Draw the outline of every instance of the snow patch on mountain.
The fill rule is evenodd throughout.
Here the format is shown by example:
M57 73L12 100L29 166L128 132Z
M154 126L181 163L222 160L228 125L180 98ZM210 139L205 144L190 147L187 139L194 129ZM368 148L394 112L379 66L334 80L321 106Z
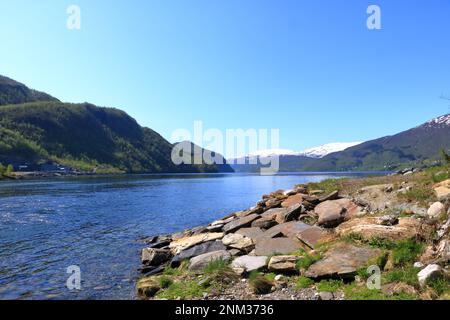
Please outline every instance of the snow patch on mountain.
M298 152L288 149L268 149L255 151L250 153L246 156L235 159L230 159L227 161L231 161L241 159L255 159L268 157L275 156L303 156L313 158L321 158L331 153L342 151L348 148L363 143L361 142L347 142L343 143L339 142L337 143L332 143L326 144L316 147L310 148L300 152Z
M337 143L333 143L325 144L320 146L307 149L297 154L304 156L312 158L322 158L329 154L336 152L342 151L353 146L363 143L361 142L349 142L341 143L343 142L339 142Z
M426 123L428 125L449 125L450 127L450 114L446 114L448 115L445 115L435 118L431 120Z

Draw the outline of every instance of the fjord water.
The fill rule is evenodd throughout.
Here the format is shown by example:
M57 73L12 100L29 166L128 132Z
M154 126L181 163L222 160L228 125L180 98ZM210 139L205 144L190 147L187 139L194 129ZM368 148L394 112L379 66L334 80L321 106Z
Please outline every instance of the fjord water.
M48 180L8 181L0 182L0 299L133 299L135 281L139 276L139 252L144 245L142 237L176 232L191 227L207 224L227 214L253 206L263 194L279 189L288 189L299 183L304 183L339 176L355 176L351 174L332 175L331 174L283 174L272 176L229 174L191 175L143 175L60 178ZM66 283L69 276L66 272L70 265L78 265L81 270L81 290L67 290Z

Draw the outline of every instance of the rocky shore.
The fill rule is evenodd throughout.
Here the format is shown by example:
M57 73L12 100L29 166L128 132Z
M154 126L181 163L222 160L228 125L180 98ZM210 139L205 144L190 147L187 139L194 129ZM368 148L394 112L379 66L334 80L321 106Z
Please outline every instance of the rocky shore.
M292 190L279 190L264 196L254 207L228 215L207 225L170 235L145 238L146 245L141 254L143 276L137 283L137 295L144 299L281 299L285 300L300 299L450 299L450 236L450 182L448 168L443 168L390 176L351 180L340 179L295 186Z

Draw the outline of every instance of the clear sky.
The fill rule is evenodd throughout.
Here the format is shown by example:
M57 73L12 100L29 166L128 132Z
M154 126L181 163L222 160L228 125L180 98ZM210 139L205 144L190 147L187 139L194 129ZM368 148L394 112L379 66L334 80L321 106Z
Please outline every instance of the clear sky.
M90 102L98 105L115 107L125 110L142 125L150 127L169 139L173 131L180 128L192 129L194 120L201 120L206 128L230 129L239 128L280 128L281 148L298 150L330 142L361 141L396 133L449 111L448 103L438 98L442 94L450 94L450 2L446 0L371 0L309 0L140 0L117 1L95 0L65 0L15 1L0 0L0 73L69 102ZM382 30L368 30L366 9L371 3L381 7ZM77 4L81 10L81 30L69 30L66 26L67 6Z

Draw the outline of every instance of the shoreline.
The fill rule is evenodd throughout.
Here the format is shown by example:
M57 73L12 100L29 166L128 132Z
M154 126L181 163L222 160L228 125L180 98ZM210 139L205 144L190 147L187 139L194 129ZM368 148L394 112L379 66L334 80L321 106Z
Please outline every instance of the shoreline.
M429 274L445 279L444 292L438 292L436 297L447 297L450 293L448 263L446 254L450 247L448 238L450 202L450 183L447 167L443 181L432 183L438 172L435 168L420 172L406 172L398 174L357 179L330 179L320 182L294 186L292 190L279 190L265 196L251 208L230 214L207 225L167 235L144 238L147 245L141 252L142 271L143 277L136 283L137 296L144 299L278 299L282 300L299 299L304 300L355 299L360 295L378 299L391 298L426 299L430 289L427 274L419 276L422 271L426 273L428 267L437 269ZM392 277L393 273L407 266L418 280L413 284L403 279L397 282L387 281L379 291L370 292L364 287L366 274L362 270L375 261L384 277ZM416 256L401 264L392 260L396 253L405 251L404 245ZM420 187L427 191L428 199L414 199L414 192ZM442 234L437 245L431 235L440 230ZM431 211L439 209L439 218ZM348 261L346 266L335 261ZM410 269L419 266L420 261L422 268Z

